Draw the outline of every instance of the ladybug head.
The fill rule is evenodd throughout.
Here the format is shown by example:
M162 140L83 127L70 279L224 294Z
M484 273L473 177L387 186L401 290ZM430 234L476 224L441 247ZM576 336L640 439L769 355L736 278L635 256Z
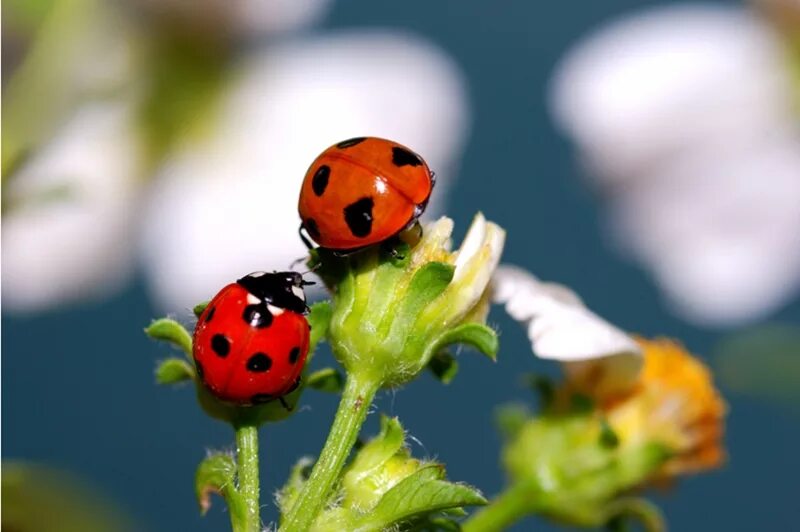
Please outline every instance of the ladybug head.
M270 273L262 272L254 272L236 281L255 296L271 305L299 313L304 313L308 310L303 287L315 283L305 281L300 273L291 271Z

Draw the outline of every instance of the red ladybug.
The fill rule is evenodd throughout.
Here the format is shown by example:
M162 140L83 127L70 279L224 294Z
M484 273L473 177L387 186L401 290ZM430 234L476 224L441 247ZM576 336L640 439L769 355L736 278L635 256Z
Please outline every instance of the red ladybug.
M299 212L301 219L301 236L303 230L322 247L340 251L351 251L387 240L413 225L425 209L435 182L434 175L421 157L409 149L393 141L372 137L359 137L343 141L325 150L311 165L305 176L299 199ZM309 247L310 243L303 237Z
M243 405L257 404L279 399L296 388L309 348L310 327L304 315L307 310L303 287L308 284L298 272L280 272L272 273L256 272L224 287L210 302L199 318L193 335L193 355L198 376L214 395L223 400Z

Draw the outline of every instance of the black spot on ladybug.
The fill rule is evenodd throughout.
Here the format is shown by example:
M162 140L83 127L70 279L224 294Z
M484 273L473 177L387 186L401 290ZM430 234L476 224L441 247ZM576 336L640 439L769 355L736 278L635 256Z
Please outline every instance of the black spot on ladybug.
M314 175L312 179L312 188L316 196L322 196L325 191L327 187L330 175L330 167L326 165L321 165L317 170Z
M336 146L337 148L342 149L348 148L356 145L366 140L366 137L356 137L340 142Z
M212 307L208 312L205 319L205 322L208 323L213 319L215 312L215 307Z
M196 359L195 361L196 373L201 380L204 379L204 370L202 365Z
M246 364L247 369L252 372L257 372L259 373L268 371L272 365L272 360L266 353L258 352L251 356L248 360Z
M374 203L371 197L365 197L351 204L344 208L344 218L352 234L357 237L366 237L371 233L373 217L372 212Z
M416 167L422 165L423 163L419 156L408 150L400 147L392 147L392 163L399 167L408 165Z
M212 338L211 342L211 346L214 352L219 356L224 358L229 354L230 348L230 342L224 335L220 334L215 334Z
M297 361L299 357L300 352L300 348L298 347L294 347L290 352L289 357L289 362L294 365Z
M272 324L273 318L265 303L255 304L246 306L243 312L243 318L250 326L258 328L264 328L268 327Z
M269 402L275 399L275 397L269 394L257 394L251 397L251 402L254 404L261 404Z
M313 218L307 218L303 223L303 224L310 237L315 240L318 240L320 236L319 228L316 222Z

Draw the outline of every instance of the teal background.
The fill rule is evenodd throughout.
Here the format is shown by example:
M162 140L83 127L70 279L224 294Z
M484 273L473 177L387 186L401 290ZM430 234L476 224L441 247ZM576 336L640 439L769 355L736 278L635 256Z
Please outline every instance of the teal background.
M448 212L462 233L477 209L509 230L505 261L524 266L543 278L572 286L595 311L624 328L646 334L680 337L695 353L711 353L722 333L693 327L668 313L646 273L615 255L603 236L598 200L580 177L571 145L554 129L545 105L547 83L557 59L582 35L602 21L631 10L664 2L624 0L539 2L530 1L418 0L397 3L351 0L338 2L316 33L338 28L393 27L418 33L446 48L465 73L474 121L457 185L452 186ZM191 390L159 388L153 382L154 361L169 355L168 349L145 338L142 329L156 313L140 279L109 301L21 317L2 315L2 441L4 458L34 460L76 472L121 504L147 531L224 530L228 521L219 499L207 518L199 517L192 489L194 470L208 448L230 448L233 440L230 428L201 415ZM498 463L500 440L493 425L493 408L502 402L533 400L519 376L528 371L551 372L557 369L533 357L523 331L496 309L490 318L501 334L501 353L496 365L467 350L460 354L461 374L445 388L426 374L401 391L382 393L377 410L398 416L419 443L411 443L416 456L434 456L447 464L450 478L478 486L491 496L504 486ZM800 429L796 412L726 393L730 406L727 442L731 460L724 469L681 481L675 488L655 494L674 530L788 530L799 521L798 488ZM262 429L262 482L266 521L277 517L270 497L287 476L291 464L303 454L315 455L323 443L336 403L334 397L309 391L303 398L304 407L286 423ZM796 301L773 318L779 322L800 323L800 302ZM370 417L365 434L377 432L377 414ZM177 309L179 319L191 324L190 311ZM514 530L530 530L535 526L528 520ZM317 362L331 362L325 350ZM53 282L58 282L57 265L53 265Z

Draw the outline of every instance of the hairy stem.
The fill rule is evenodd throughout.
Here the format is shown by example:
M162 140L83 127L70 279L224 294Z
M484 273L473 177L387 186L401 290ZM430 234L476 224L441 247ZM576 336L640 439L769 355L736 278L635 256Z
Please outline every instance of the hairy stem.
M259 470L258 447L258 430L256 424L241 424L236 426L236 435L238 470L238 492L244 504L243 518L237 519L238 523L233 523L234 532L260 532L261 526L259 496Z
M370 377L351 373L348 376L340 403L327 440L307 482L285 519L280 532L306 532L323 509L354 445L361 427L366 419L367 413L380 384Z
M534 512L536 493L527 483L517 483L508 488L485 507L462 524L462 532L491 532L505 530L514 523Z

